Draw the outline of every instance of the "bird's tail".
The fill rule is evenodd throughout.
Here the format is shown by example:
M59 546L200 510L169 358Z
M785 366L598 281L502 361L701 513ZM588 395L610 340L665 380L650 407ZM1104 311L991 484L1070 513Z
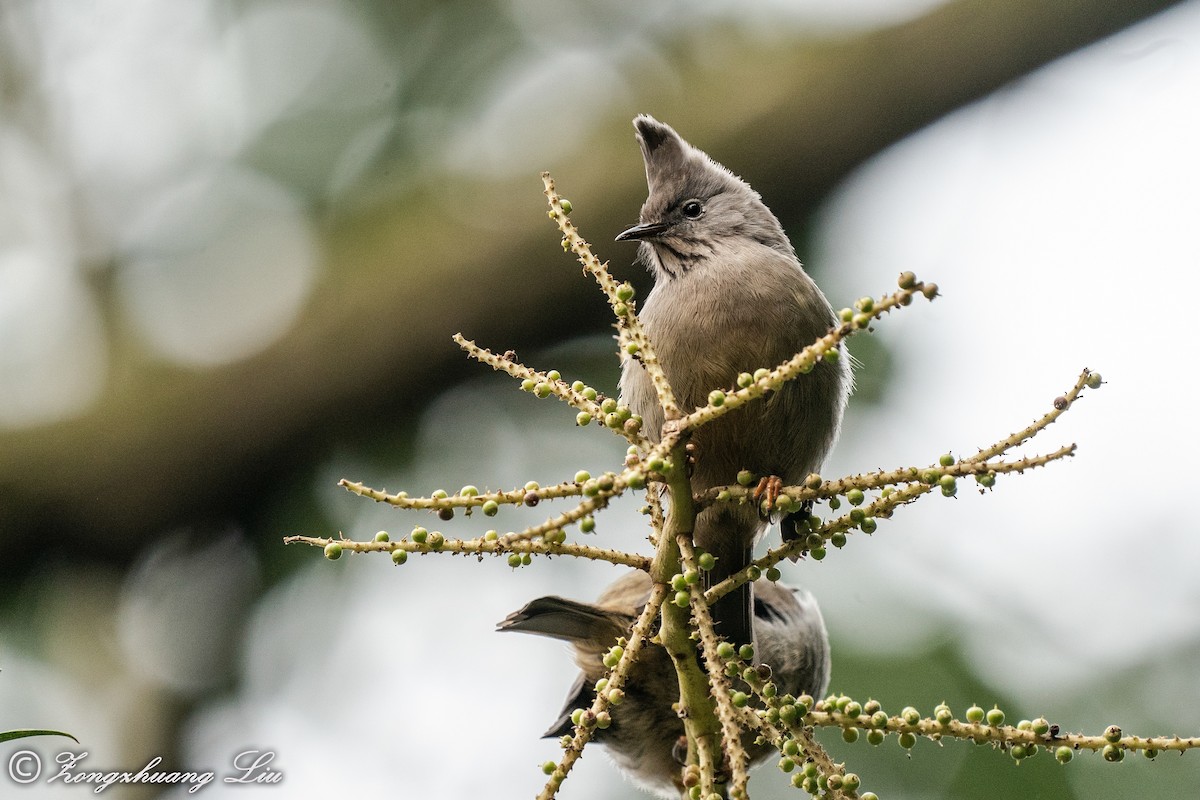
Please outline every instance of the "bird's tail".
M744 535L738 520L730 516L703 513L698 516L694 537L697 547L717 557L715 567L704 574L704 585L708 588L745 569L751 561L754 532ZM718 634L736 646L754 643L753 618L754 597L751 583L747 582L717 600L710 608Z
M613 643L628 630L633 620L629 615L556 596L545 596L534 600L509 615L496 626L498 631L517 631L550 637L570 642Z

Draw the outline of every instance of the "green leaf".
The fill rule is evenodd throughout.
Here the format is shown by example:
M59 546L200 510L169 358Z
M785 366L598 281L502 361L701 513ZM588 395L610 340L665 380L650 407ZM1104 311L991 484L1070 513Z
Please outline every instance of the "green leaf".
M49 730L13 730L0 732L0 742L4 742L22 738L47 735L60 736L70 738L78 743L78 740L71 734L59 731Z

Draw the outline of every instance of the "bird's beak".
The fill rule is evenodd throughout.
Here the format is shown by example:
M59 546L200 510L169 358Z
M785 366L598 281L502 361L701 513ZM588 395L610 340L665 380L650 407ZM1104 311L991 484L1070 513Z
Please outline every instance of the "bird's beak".
M624 231L615 237L615 241L639 240L656 237L670 227L667 223L656 222L658 223L647 223L634 226Z

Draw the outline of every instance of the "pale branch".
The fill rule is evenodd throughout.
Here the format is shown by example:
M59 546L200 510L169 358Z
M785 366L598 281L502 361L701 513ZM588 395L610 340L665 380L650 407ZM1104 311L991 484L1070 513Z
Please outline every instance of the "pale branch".
M580 482L565 482L532 490L524 488L475 494L469 492L443 496L431 496L411 497L404 491L392 494L368 487L359 482L342 479L337 485L353 493L375 501L406 509L437 511L448 509L483 507L490 501L503 505L519 505L528 504L531 490L537 497L539 501L581 496L584 492Z
M690 412L679 421L680 430L689 431L708 423L770 392L779 390L784 384L812 370L822 358L839 358L837 347L846 338L857 332L869 329L869 322L898 307L910 305L913 295L920 293L932 300L937 294L937 285L917 282L914 275L910 281L902 280L902 288L877 300L867 298L859 302L861 307L870 311L846 314L847 309L842 312L843 321L828 333L771 370L762 370L738 382L747 384L736 390L715 389L710 395L710 404Z
M1148 751L1152 756L1167 751L1182 752L1200 748L1200 737L1159 736L1155 737L1125 736L1119 727L1111 726L1102 734L1062 733L1057 725L1051 725L1041 719L1031 722L1025 721L1016 726L965 721L954 717L947 710L942 718L923 717L909 709L899 715L853 713L828 707L828 702L820 704L804 717L805 724L822 727L855 728L869 732L875 730L888 734L912 734L937 741L948 738L998 745L1034 745L1057 748L1065 746L1071 750L1103 751L1113 748L1132 751Z
M569 218L569 208L556 192L555 183L548 172L542 172L542 178L550 207L549 216L558 226L563 235L564 248L575 253L586 272L594 277L604 292L617 320L619 341L623 358L638 357L651 380L666 420L677 419L681 414L673 390L667 380L650 341L637 317L633 297L633 287L628 284L618 285L607 270L607 264L600 261L592 252L589 244L582 238Z
M650 558L638 554L574 543L552 543L544 541L518 540L503 544L497 539L476 538L467 540L455 539L420 543L406 539L395 541L359 541L341 538L294 535L284 538L284 544L298 543L321 548L336 542L344 551L360 553L392 553L399 551L422 554L431 553L442 553L458 555L489 555L522 554L553 556L569 556L627 566L642 570L648 570L651 562Z
M1010 461L996 461L984 462L965 459L949 465L932 464L924 468L909 467L858 474L837 479L821 481L815 488L808 485L785 486L780 489L781 497L785 495L796 504L806 501L818 501L843 496L853 488L865 491L921 482L930 472L958 477L983 476L993 472L997 474L1020 473L1075 454L1078 445L1071 443L1047 454ZM705 508L719 502L744 502L753 496L754 488L735 484L713 487L698 494L693 498L699 508Z
M711 694L721 726L724 748L730 768L729 796L735 800L744 800L747 795L749 757L742 743L737 710L732 703L732 686L724 670L724 661L718 653L720 643L703 589L698 582L690 585L688 591L688 603L701 645L700 649L711 689ZM690 535L679 535L677 541L681 556L681 569L700 573Z
M556 796L558 790L595 731L604 721L612 702L613 692L623 690L630 669L647 639L652 637L651 628L657 618L667 592L667 586L655 585L648 601L627 636L623 651L617 662L606 676L607 683L604 691L598 691L591 707L583 712L572 736L564 744L564 755L551 774L544 788L538 796L538 800L550 800Z
M529 540L544 536L550 541L565 542L564 527L580 520L606 507L613 496L623 491L623 487L610 493L605 493L586 499L574 508L548 520L519 532L507 533L498 539L503 546L519 540Z
M876 474L891 477L903 473L908 484L887 493L861 507L852 508L848 513L821 524L806 535L772 549L742 570L708 589L705 596L711 603L743 584L756 579L764 572L786 559L799 557L831 542L839 549L845 543L838 536L860 529L869 534L873 532L874 520L890 518L896 509L912 502L940 485L937 479L921 483L921 478L909 475L910 471L922 475L934 470L939 477L945 475L956 477L1024 472L1074 454L1076 446L1072 443L1048 454L1011 461L987 462L973 462L961 461L948 466L937 465L921 470L911 468ZM902 483L889 480L885 487Z
M611 399L613 411L606 411L604 403L610 399L577 381L570 385L558 376L556 371L546 372L535 370L515 360L515 354L508 353L498 355L457 333L452 338L468 355L498 371L502 371L522 381L521 388L534 394L540 398L552 395L564 401L587 416L576 416L577 424L586 424L590 419L595 420L637 446L648 447L650 443L641 430L642 426L640 417L622 415L620 407Z
M1026 428L1013 434L988 448L983 449L968 460L977 461L985 461L1025 442L1057 420L1074 402L1082 393L1085 388L1097 389L1101 384L1100 375L1085 368L1072 388L1065 395L1055 398L1052 410Z

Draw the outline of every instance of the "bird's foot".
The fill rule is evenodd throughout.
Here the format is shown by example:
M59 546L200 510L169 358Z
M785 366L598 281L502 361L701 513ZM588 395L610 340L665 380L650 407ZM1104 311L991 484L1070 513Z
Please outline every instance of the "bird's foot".
M783 486L782 478L774 475L770 475L762 478L755 489L752 496L762 515L767 517L775 508L775 504Z

